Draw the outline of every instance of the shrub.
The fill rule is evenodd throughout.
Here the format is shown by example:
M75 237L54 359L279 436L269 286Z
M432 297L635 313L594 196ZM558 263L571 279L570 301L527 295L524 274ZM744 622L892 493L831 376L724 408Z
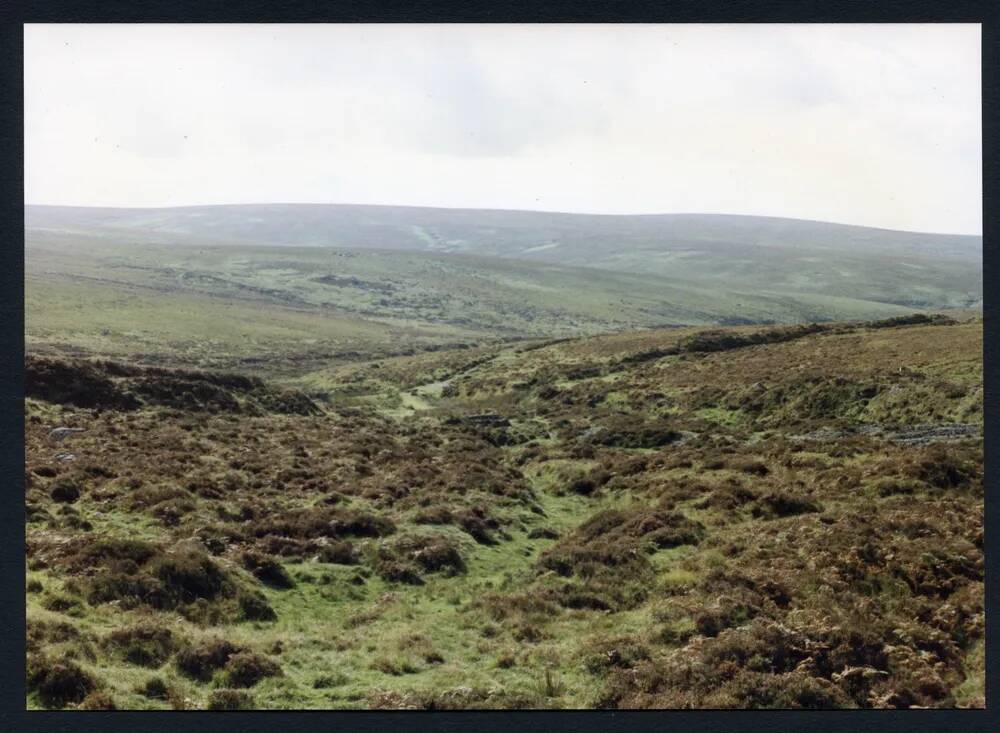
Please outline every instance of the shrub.
M127 503L130 508L135 509L143 509L150 508L170 500L189 497L187 492L178 488L169 486L143 486L129 494Z
M494 545L497 541L492 533L500 527L498 520L489 515L485 508L478 506L464 509L454 514L454 522L476 540L479 544Z
M147 667L157 667L167 660L175 648L173 632L168 628L147 623L112 631L105 643L112 651L129 663Z
M273 535L303 539L314 539L320 537L339 539L346 536L379 537L395 533L395 524L387 518L363 512L336 507L323 507L321 508L307 508L292 510L260 520L251 527L252 534L257 537Z
M321 675L315 679L312 685L314 689L327 689L337 687L344 685L349 681L346 675L339 673L335 674Z
M408 660L403 658L382 656L375 659L372 664L372 668L387 675L398 676L405 674L412 674L420 671Z
M350 542L342 541L322 546L319 551L317 556L317 560L324 563L351 565L358 564L360 559L354 546Z
M753 604L726 598L720 600L718 605L704 609L695 615L694 620L695 628L698 633L708 637L714 637L724 630L732 627L739 626L754 618L761 610Z
M631 607L645 599L653 582L652 567L646 555L656 549L699 543L705 529L700 524L686 518L682 514L639 505L625 510L609 510L597 513L540 555L536 564L539 570L550 570L561 576L583 579L582 585L565 585L550 589L551 598L564 607L603 610Z
M145 603L155 608L164 608L170 605L169 597L163 589L162 583L145 575L138 574L138 568L132 569L126 568L125 570L106 569L88 581L87 600L93 606L101 603L118 602L125 608L132 608L137 605Z
M132 389L148 403L170 407L182 410L238 413L242 411L240 403L231 391L208 380L195 373L154 373L148 372L148 376L144 376L132 382Z
M718 695L708 699L719 700L719 707L747 709L840 709L853 707L852 701L831 681L793 672L778 675L745 671L723 686Z
M148 569L150 573L161 581L171 595L179 602L190 602L199 598L211 599L219 595L228 582L227 578L215 563L205 553L189 548L158 556L152 560Z
M748 333L739 333L715 330L699 332L682 340L679 346L679 351L695 353L704 353L741 348L754 345L779 343L793 340L829 329L830 326L812 323L798 326Z
M263 596L257 593L242 592L238 597L238 604L240 615L244 620L253 621L272 621L277 619L276 613Z
M458 547L452 540L442 536L407 536L400 538L391 544L380 548L380 556L390 562L412 562L427 572L442 572L447 575L454 575L464 572L466 567Z
M392 558L384 557L379 557L375 564L375 571L380 577L388 582L401 583L411 585L423 585L424 581L417 570L412 566Z
M758 499L752 511L753 516L760 518L778 518L792 516L807 513L816 513L822 511L822 507L815 502L802 497L798 497L782 492L771 492Z
M645 448L658 448L675 442L681 438L681 434L668 422L659 417L646 419L635 415L615 415L592 428L586 440L590 443L602 446L634 449Z
M50 491L50 495L53 501L61 503L74 503L79 499L82 493L81 485L78 478L72 477L62 477L55 481Z
M643 507L637 507L627 510L607 510L594 515L540 557L539 564L564 576L588 572L596 564L609 568L637 567L643 563L638 553L644 543L649 548L667 548L685 544L697 544L704 532L704 527L680 514Z
M142 564L151 558L159 552L158 548L150 543L138 540L111 538L89 540L82 545L71 561L77 567L89 568L98 565L106 564L110 561L119 562L130 561L136 564Z
M283 567L272 558L253 552L244 552L240 557L241 564L254 575L257 579L266 584L276 588L288 589L294 586L294 582Z
M213 555L220 555L225 552L232 540L239 538L240 534L238 531L232 531L219 525L202 527L194 534L209 553Z
M210 601L223 594L230 594L234 587L228 577L198 546L186 544L177 547L173 552L167 553L143 542L132 545L122 542L114 542L100 549L95 559L88 558L88 563L104 565L88 582L88 601L93 604L115 601L120 601L127 607L145 604L157 609L171 609L198 601ZM115 559L114 555L105 555L119 545L128 553L140 558L139 562L128 559Z
M118 389L112 380L97 366L91 363L29 356L25 361L25 395L49 402L69 404L84 408L96 408L130 410L137 409L141 405L133 396Z
M140 694L150 699L165 700L171 695L170 689L165 681L159 677L152 677L137 689Z
M582 496L588 496L594 493L598 487L596 483L591 479L587 477L582 477L572 482L569 486L569 491Z
M981 472L981 464L977 467L976 463L959 455L955 452L940 446L935 446L927 450L924 454L905 463L903 467L903 477L919 480L937 489L963 488L974 483Z
M184 516L194 511L196 505L190 498L182 498L168 501L159 504L152 509L151 514L162 521L166 525L171 527L178 525Z
M80 601L76 598L68 595L60 594L53 594L44 598L41 605L48 610L73 616L79 616L82 612Z
M769 472L768 467L760 460L751 458L741 457L739 458L733 458L726 461L726 466L732 470L758 476L766 476Z
M624 636L620 637L593 640L585 646L585 654L584 667L593 674L598 674L610 668L629 668L635 666L638 662L650 659L649 649L633 637Z
M700 509L711 507L727 511L736 510L752 502L758 498L755 492L741 485L728 485L714 490L696 505Z
M189 677L199 681L206 682L210 679L214 671L225 666L231 656L246 651L243 647L235 645L224 639L215 638L204 640L196 645L190 646L180 650L175 657L175 662L179 671Z
M899 495L912 495L924 487L924 483L911 479L907 479L895 477L887 477L878 479L872 483L872 487L879 496L884 497Z
M209 695L207 703L207 709L214 711L227 711L248 710L253 709L254 705L253 697L247 692L243 690L223 689L217 689L212 691Z
M433 525L450 524L454 521L453 513L450 509L444 506L434 506L420 511L413 517L413 522L417 524L429 524Z
M281 414L308 415L317 415L322 414L322 410L315 402L302 392L292 389L283 390L264 390L257 393L258 400L263 408Z
M876 320L863 323L863 326L870 329L893 328L911 325L950 325L957 322L953 319L945 315L937 314L932 315L921 313L916 313L906 316L899 316L886 319Z
M61 657L54 660L38 655L29 655L27 662L27 686L29 691L37 691L39 699L45 707L62 708L71 703L79 703L97 687L96 679L84 671L73 661L65 657Z
M240 652L230 656L225 666L226 681L229 686L239 688L252 687L264 678L281 675L282 673L280 666L274 661L262 656L248 652Z
M317 544L315 540L304 540L270 535L258 542L258 546L265 555L277 555L290 558L301 559L308 554L315 551Z
M78 709L83 710L98 711L102 710L107 711L112 711L118 709L112 697L105 692L95 691L87 695L79 705Z

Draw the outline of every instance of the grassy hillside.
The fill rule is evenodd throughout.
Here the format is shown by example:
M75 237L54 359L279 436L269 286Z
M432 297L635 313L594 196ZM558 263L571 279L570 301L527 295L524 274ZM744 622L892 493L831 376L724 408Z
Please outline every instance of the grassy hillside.
M983 705L982 322L914 318L866 324L650 330L555 341L504 343L322 366L281 384L219 373L31 356L27 366L28 706L52 708L187 708L950 707ZM255 296L239 302L272 314L270 300ZM82 430L60 439L57 426Z
M763 217L706 215L599 216L517 211L436 209L409 207L330 205L249 205L150 209L98 209L28 206L25 213L30 242L34 232L64 233L140 243L310 246L358 249L385 249L440 253L459 253L661 276L711 289L755 292L761 289L808 295L817 294L927 308L968 307L982 301L982 237L912 233L807 221Z
M34 351L69 350L73 353L127 357L149 363L173 362L212 368L277 367L304 369L325 362L406 353L433 347L480 344L512 339L564 337L667 325L864 319L906 314L913 310L897 305L815 293L791 293L774 287L740 290L724 284L471 255L327 248L166 245L138 244L117 233L117 239L29 230L26 251L27 346Z

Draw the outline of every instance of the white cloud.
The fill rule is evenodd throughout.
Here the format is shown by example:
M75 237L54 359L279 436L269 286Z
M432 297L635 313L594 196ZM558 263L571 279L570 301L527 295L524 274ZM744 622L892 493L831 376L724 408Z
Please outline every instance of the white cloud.
M364 26L30 25L25 28L26 201L33 203L145 206L238 202L303 201L523 208L614 213L686 211L767 214L930 231L981 233L980 32L976 25L650 26Z

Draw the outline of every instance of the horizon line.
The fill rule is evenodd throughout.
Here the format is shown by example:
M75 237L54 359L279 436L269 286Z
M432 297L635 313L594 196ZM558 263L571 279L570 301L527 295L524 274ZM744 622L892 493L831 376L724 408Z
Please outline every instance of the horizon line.
M775 219L868 229L899 233L964 237L983 237L982 232L973 233L912 230L811 218L768 214L754 214L687 211L683 212L640 212L618 213L591 212L480 206L455 206L404 204L333 202L259 202L160 205L156 206L137 206L35 203L24 202L24 207L43 207L48 208L141 211L161 211L181 209L207 208L277 206L404 208L411 209L427 209L447 211L475 211L513 213L548 214L566 216L617 218L703 216L768 219Z

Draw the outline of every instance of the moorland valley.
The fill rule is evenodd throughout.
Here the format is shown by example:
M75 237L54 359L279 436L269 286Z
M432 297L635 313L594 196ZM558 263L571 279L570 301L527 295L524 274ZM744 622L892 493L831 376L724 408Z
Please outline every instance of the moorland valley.
M384 708L673 708L980 707L983 703L982 240L782 219L712 215L606 216L392 207L271 205L144 209L26 208L26 446L28 706L103 709Z

